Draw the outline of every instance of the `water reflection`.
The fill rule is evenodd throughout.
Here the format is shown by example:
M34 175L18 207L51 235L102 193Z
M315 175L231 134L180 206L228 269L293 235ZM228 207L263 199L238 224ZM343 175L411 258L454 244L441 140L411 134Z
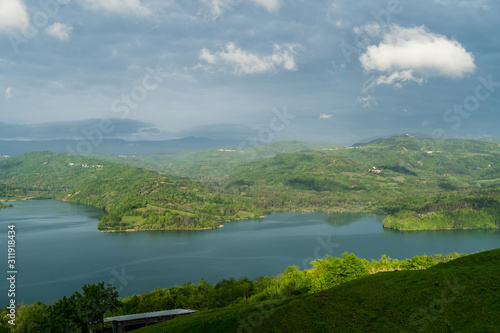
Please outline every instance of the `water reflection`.
M111 281L126 268L125 275L134 277L120 293L121 297L153 290L157 287L165 288L190 282L197 283L202 277L205 281L216 283L223 279L278 274L291 265L302 266L304 262L326 255L341 256L343 252L351 252L359 257L369 259L379 259L381 254L402 260L416 255L457 252L468 253L498 247L500 231L480 230L401 232L382 228L382 216L355 214L337 214L328 216L320 214L282 213L269 215L261 219L225 223L223 228L204 231L166 231L144 232L102 233L97 230L97 220L92 218L100 214L98 210L83 206L50 200L46 201L16 202L14 209L5 210L0 215L0 230L7 230L7 225L15 223L19 246L18 259L23 268L19 278L19 299L29 303L39 300L50 303L53 299L68 296L85 284ZM0 244L6 244L8 234L0 232ZM7 295L6 284L1 284L0 295Z
M351 213L346 213L342 214L332 215L325 217L324 221L333 226L338 227L342 226L346 226L353 223L357 221L366 215Z

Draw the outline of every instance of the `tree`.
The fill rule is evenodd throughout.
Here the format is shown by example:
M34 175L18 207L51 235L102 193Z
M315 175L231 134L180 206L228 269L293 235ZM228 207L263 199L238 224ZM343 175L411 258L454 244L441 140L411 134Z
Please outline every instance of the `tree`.
M31 305L25 305L19 308L14 332L33 333L39 333L43 324L46 320L48 309L46 305L41 302L36 302Z
M103 327L103 321L105 313L115 310L119 306L118 293L113 285L104 286L104 282L98 284L86 285L82 286L83 294L76 292L69 298L65 297L50 306L48 310L48 315L43 327L39 332L78 332L87 333L92 326L97 324L101 324L101 330Z
M85 285L82 287L83 293L81 296L78 292L75 292L76 298L76 302L78 306L79 312L78 314L82 322L87 323L90 325L101 323L101 330L103 327L103 321L105 313L112 311L118 307L119 303L118 298L119 296L116 288L109 284L106 288L103 281L99 284ZM83 324L83 328L87 329L86 324Z

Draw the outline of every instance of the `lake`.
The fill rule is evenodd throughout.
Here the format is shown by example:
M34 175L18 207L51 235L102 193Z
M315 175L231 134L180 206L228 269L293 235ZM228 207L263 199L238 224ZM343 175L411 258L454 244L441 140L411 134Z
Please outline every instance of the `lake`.
M190 282L197 283L201 278L212 283L231 277L239 278L244 276L253 279L260 275L278 274L292 264L302 269L311 267L307 264L315 258L322 258L328 253L338 257L344 252L351 252L360 257L368 259L379 259L381 254L400 259L412 257L416 255L457 252L470 253L499 247L500 232L483 230L402 232L384 230L382 224L383 216L355 214L338 214L334 215L283 213L269 215L262 219L224 223L224 227L216 230L200 231L177 231L101 233L97 229L99 211L90 207L51 200L14 202L14 208L0 210L0 222L1 266L5 275L7 270L7 228L11 223L16 225L17 302L32 303L38 299L49 305L54 299L70 295L85 284L103 282L110 283L118 289L122 297L151 291L157 287L165 288ZM3 302L2 307L7 303L7 280L0 287Z

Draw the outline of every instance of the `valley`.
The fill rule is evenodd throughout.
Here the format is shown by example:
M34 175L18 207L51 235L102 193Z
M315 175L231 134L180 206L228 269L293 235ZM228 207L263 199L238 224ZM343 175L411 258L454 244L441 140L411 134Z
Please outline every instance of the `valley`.
M102 209L103 213L99 228L104 231L136 230L199 229L215 228L224 221L258 217L270 212L308 212L331 213L356 212L388 215L383 226L398 230L499 229L500 165L500 145L489 140L485 141L446 139L433 140L405 135L347 147L325 143L280 142L244 150L230 147L215 149L133 157L120 157L108 155L94 155L90 157L38 152L7 159L0 162L1 199L7 200L19 198L51 198L90 205Z

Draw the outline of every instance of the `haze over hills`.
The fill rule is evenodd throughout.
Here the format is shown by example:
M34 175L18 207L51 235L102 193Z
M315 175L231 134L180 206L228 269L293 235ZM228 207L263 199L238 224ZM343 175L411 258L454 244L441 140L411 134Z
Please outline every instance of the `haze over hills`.
M238 146L242 141L230 140L217 140L204 138L190 137L185 138L157 141L128 141L120 139L108 139L76 140L52 140L12 141L4 140L0 141L0 155L17 156L27 153L37 151L50 151L56 153L69 153L85 155L94 154L127 155L149 155L159 153L167 153L232 146Z

